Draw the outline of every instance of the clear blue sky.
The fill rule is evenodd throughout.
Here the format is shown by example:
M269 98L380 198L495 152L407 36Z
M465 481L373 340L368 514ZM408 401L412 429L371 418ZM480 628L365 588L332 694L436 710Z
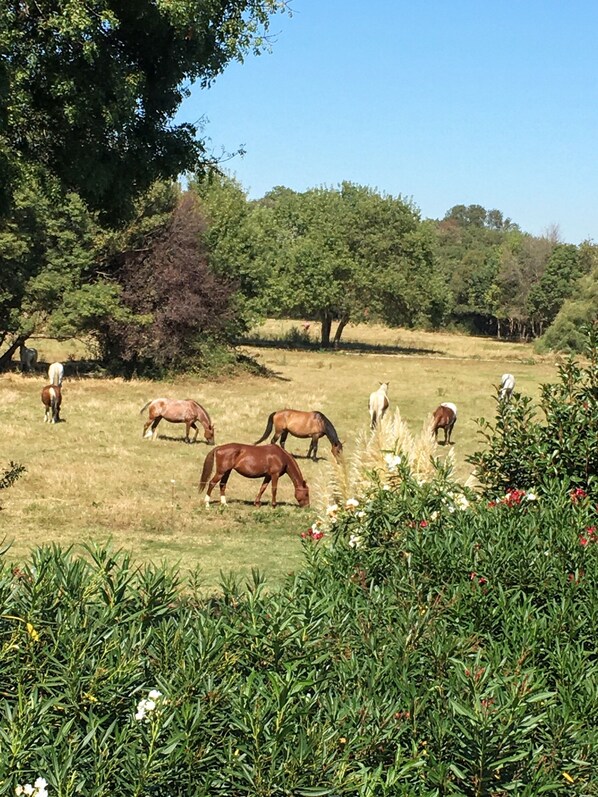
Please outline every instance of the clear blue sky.
M246 156L234 159L228 167L254 199L280 184L299 191L316 186L337 186L343 179L412 199L424 218L440 218L455 204L476 204L498 209L535 236L558 224L563 241L598 240L598 3L592 0L508 0L498 3L468 0L410 0L291 0L294 16L273 18L272 29L277 35L272 52L229 66L208 91L195 87L181 109L176 121L205 119L204 132L216 152L246 148Z

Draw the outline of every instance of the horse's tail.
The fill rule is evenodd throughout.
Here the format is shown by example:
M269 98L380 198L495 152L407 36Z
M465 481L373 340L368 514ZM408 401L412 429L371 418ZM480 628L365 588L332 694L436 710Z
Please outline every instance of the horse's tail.
M149 400L143 407L142 409L141 409L139 414L143 414L143 413L152 402L154 400Z
M270 434L272 430L274 422L274 417L277 412L272 412L268 419L266 428L264 433L261 438L256 441L253 445L257 445L265 440Z
M200 481L199 486L199 493L201 494L206 487L207 484L212 471L215 454L217 449L213 448L208 454L205 459L203 467Z

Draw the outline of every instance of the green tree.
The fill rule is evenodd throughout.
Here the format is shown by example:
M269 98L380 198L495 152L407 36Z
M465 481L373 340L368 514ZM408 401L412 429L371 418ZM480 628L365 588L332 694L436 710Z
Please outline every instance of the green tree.
M30 177L29 171L56 176L66 190L78 192L91 209L100 210L112 223L131 211L133 198L144 192L157 179L173 179L183 170L196 168L206 157L204 143L197 138L197 125L173 123L173 117L192 82L207 86L232 60L242 60L248 52L259 52L268 46L267 33L271 16L287 7L284 0L100 0L72 0L67 3L46 0L30 3L19 1L0 3L0 173L6 210L14 188Z

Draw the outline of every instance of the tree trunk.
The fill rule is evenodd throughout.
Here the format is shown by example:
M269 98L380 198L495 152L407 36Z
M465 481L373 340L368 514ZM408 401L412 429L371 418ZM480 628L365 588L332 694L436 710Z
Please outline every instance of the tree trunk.
M338 349L343 330L349 321L349 317L344 317L339 321L334 338L334 347Z
M11 360L14 353L20 346L24 344L27 339L26 335L18 337L0 357L0 372L7 370L10 365Z
M332 322L332 316L328 312L324 311L321 316L321 344L323 348L330 348L330 337Z

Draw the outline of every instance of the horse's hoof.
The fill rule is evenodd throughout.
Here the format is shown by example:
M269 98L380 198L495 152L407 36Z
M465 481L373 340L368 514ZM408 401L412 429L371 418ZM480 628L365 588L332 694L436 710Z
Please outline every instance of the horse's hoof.
M227 503L226 497L221 495L220 500L221 505L226 505Z

